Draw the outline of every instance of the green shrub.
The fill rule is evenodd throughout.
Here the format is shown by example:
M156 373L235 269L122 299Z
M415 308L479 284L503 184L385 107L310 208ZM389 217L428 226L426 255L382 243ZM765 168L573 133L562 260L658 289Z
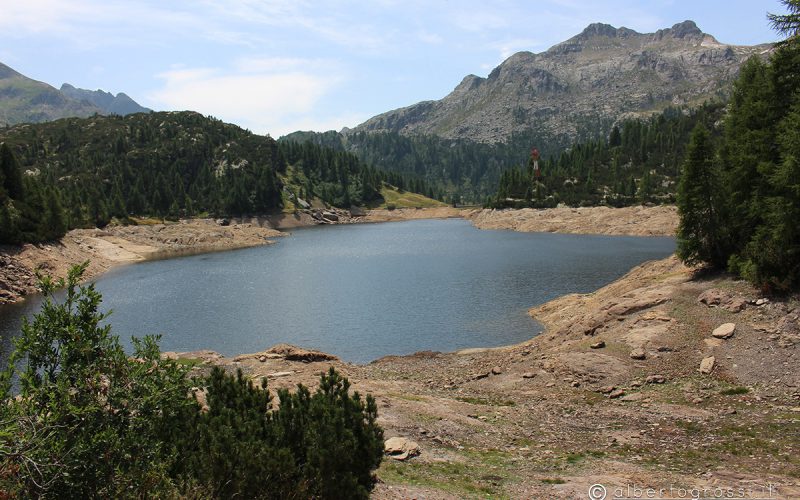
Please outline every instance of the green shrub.
M349 382L333 369L321 376L319 388L313 393L300 384L294 392L278 391L280 406L274 410L265 379L259 389L239 371L234 377L216 367L206 379L187 380L187 367L161 358L156 338L134 339L134 355L128 358L108 325L100 326L107 315L98 312L101 296L92 285L77 285L88 263L70 269L66 282L41 277L40 286L45 298L41 311L24 325L8 367L0 377L0 498L126 498L130 497L279 498L368 498L383 451L382 429L376 424L377 407L373 398L349 392ZM192 383L206 391L208 407L203 410L192 395ZM66 285L66 297L60 304L54 301L53 292ZM16 378L18 394L12 397L11 382Z

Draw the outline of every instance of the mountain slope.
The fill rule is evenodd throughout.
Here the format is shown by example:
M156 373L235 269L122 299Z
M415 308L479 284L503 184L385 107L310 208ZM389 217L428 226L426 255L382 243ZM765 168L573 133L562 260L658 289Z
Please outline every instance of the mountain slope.
M0 63L0 125L4 125L28 122L44 122L66 117L87 117L97 113L103 113L102 109L88 102L72 99L48 84L31 79Z
M134 113L143 112L152 112L151 109L143 107L124 93L119 93L115 96L112 94L99 89L95 91L77 88L67 83L61 85L60 91L70 98L81 101L86 101L100 108L107 114L115 114L123 116Z
M690 20L647 35L601 23L589 25L582 33L539 54L520 52L511 56L485 78L469 75L447 96L437 101L426 101L376 116L348 132L383 131L398 132L405 135L432 134L447 138L463 138L490 143L504 141L513 133L534 132L554 138L583 138L608 129L611 123L625 114L657 111L668 105L684 106L698 104L708 99L725 95L741 64L752 55L765 54L771 50L771 45L737 46L721 44L712 36L704 33Z

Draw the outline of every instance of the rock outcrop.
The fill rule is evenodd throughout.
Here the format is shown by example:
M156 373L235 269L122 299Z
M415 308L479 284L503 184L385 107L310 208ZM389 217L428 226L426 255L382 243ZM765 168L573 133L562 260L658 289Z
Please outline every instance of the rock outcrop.
M450 138L465 138L481 142L504 142L512 133L532 130L549 136L574 138L590 132L599 125L608 125L625 113L645 113L661 109L666 105L693 105L727 90L741 64L751 55L769 53L771 45L743 46L727 45L704 33L690 20L653 33L639 33L634 30L596 23L589 26L580 34L541 53L521 52L512 55L485 78L469 75L447 96L437 101L426 101L379 115L344 133L367 131L391 131L409 135L430 134Z

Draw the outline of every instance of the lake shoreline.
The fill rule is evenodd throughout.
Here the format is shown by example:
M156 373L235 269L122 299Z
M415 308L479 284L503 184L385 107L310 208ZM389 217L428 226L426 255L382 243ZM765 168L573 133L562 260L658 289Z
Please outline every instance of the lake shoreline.
M319 373L333 366L351 380L354 390L375 396L385 437L402 437L415 442L422 452L408 463L385 459L377 474L381 480L371 498L456 498L481 489L514 498L581 498L592 484L616 485L641 484L656 490L678 484L694 488L753 488L754 484L770 483L780 499L800 496L800 463L789 459L800 444L800 434L795 432L800 412L800 325L798 296L772 302L746 283L724 275L696 277L696 270L685 266L674 256L637 265L623 277L591 293L566 295L531 309L529 314L546 326L544 333L515 345L444 352L424 351L408 355L386 356L366 364L350 364L327 354L284 345L254 353L225 357L213 352L165 353L165 357L191 359L194 374L206 373L216 365L232 373L239 369L254 380L267 379L271 388L317 387ZM735 323L736 334L726 339L712 337L712 329L727 322ZM459 464L456 472L440 464Z
M591 484L618 485L635 484L655 488L684 487L750 489L768 482L783 499L799 496L797 450L800 446L800 433L794 432L800 412L800 303L797 296L766 300L753 286L725 275L699 277L673 256L636 266L624 276L591 293L565 295L531 309L530 315L545 325L545 332L520 344L445 352L423 351L408 355L386 356L366 364L345 363L328 354L282 345L255 353L226 357L211 351L165 352L163 357L191 359L192 374L200 375L217 366L234 373L239 368L252 380L267 379L271 389L317 386L319 374L332 365L351 380L354 390L375 395L386 437L401 436L417 442L422 452L408 463L385 459L372 498L458 498L479 490L515 498L584 497ZM541 217L538 213L475 211L463 217ZM710 335L722 323L735 323L735 335L724 340ZM62 243L63 249L40 247L41 252L66 252L75 242ZM91 235L77 233L85 245ZM515 231L534 226L518 224Z
M610 209L605 207L573 208L506 210L461 209L450 207L416 208L381 209L353 212L337 209L321 211L304 210L291 214L235 218L230 220L208 219L191 219L153 224L121 226L109 226L103 229L78 229L70 231L58 243L27 244L20 246L0 245L0 305L15 302L36 291L35 271L39 269L53 276L65 276L70 266L88 260L90 264L84 275L85 279L92 279L114 267L157 258L169 258L201 253L222 251L271 244L270 238L285 236L287 230L324 224L355 224L432 219L463 218L469 220L480 229L507 229L526 232L551 232L587 234L641 235L645 227L648 235L671 235L678 222L674 209L659 207L630 207L626 209ZM611 221L600 226L594 214L602 214L599 220Z

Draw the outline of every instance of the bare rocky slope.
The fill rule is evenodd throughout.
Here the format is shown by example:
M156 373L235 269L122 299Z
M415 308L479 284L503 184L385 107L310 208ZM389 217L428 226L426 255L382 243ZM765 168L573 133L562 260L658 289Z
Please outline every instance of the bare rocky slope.
M726 94L741 64L752 55L767 55L772 45L742 46L728 45L703 32L691 21L685 21L670 28L643 34L627 28L615 28L606 24L591 24L582 33L541 53L521 52L512 55L485 78L469 75L447 96L437 101L426 101L376 116L356 127L352 131L391 131L406 134L431 134L449 138L465 138L480 142L503 142L513 133L533 130L538 134L572 139L591 132L599 125L607 125L630 113L646 113L662 109L668 105L692 105Z

